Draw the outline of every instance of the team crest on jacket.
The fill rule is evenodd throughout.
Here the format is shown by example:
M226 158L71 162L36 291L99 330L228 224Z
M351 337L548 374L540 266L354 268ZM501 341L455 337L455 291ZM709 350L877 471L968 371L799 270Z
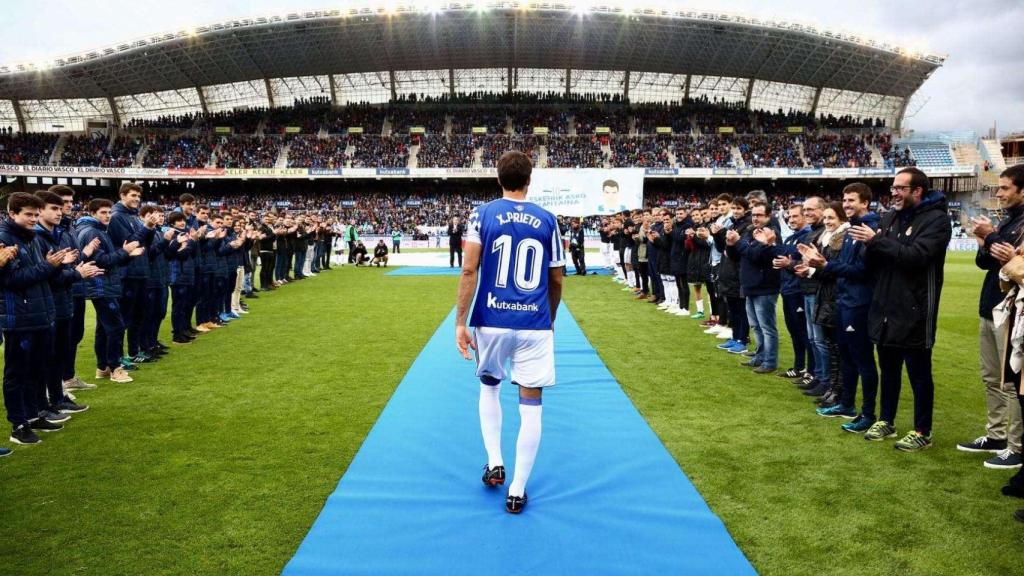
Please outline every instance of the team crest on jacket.
M516 205L515 208L517 211L521 212L524 210L524 206L522 205Z

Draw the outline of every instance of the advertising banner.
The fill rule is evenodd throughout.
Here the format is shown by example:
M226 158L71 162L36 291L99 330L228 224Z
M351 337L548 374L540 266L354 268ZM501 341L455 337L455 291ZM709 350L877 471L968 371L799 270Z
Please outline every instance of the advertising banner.
M528 199L557 215L574 216L586 216L598 214L612 214L623 211L642 208L644 170L636 168L613 169L537 170L533 172Z

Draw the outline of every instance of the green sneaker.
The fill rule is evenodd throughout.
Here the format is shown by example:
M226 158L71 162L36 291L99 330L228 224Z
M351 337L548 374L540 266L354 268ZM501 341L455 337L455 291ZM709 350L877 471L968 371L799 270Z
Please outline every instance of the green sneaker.
M696 320L700 320L705 318L705 314L702 312L697 312L695 313L690 315L689 318L692 319Z
M897 430L887 422L883 421L876 421L864 434L864 439L870 441L882 441L888 438L894 438L897 434Z
M915 452L924 450L932 446L931 437L923 435L916 431L911 431L904 437L895 443L894 448L906 452Z

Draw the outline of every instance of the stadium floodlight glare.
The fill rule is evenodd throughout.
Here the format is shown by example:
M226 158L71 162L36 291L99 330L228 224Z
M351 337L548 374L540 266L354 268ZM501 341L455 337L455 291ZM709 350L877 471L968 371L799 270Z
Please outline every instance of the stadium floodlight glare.
M573 5L573 10L576 15L582 16L590 11L592 3L588 0L576 0L572 3Z

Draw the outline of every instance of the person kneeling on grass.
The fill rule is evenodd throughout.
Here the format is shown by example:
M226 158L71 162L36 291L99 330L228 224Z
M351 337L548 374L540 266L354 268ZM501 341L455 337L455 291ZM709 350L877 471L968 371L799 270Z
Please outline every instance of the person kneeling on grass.
M352 256L353 260L357 266L363 266L367 264L369 260L367 256L367 250L362 241L358 241L352 251Z
M379 268L382 262L385 267L387 267L388 255L389 251L383 239L380 239L374 250L374 256L370 264L376 264Z

